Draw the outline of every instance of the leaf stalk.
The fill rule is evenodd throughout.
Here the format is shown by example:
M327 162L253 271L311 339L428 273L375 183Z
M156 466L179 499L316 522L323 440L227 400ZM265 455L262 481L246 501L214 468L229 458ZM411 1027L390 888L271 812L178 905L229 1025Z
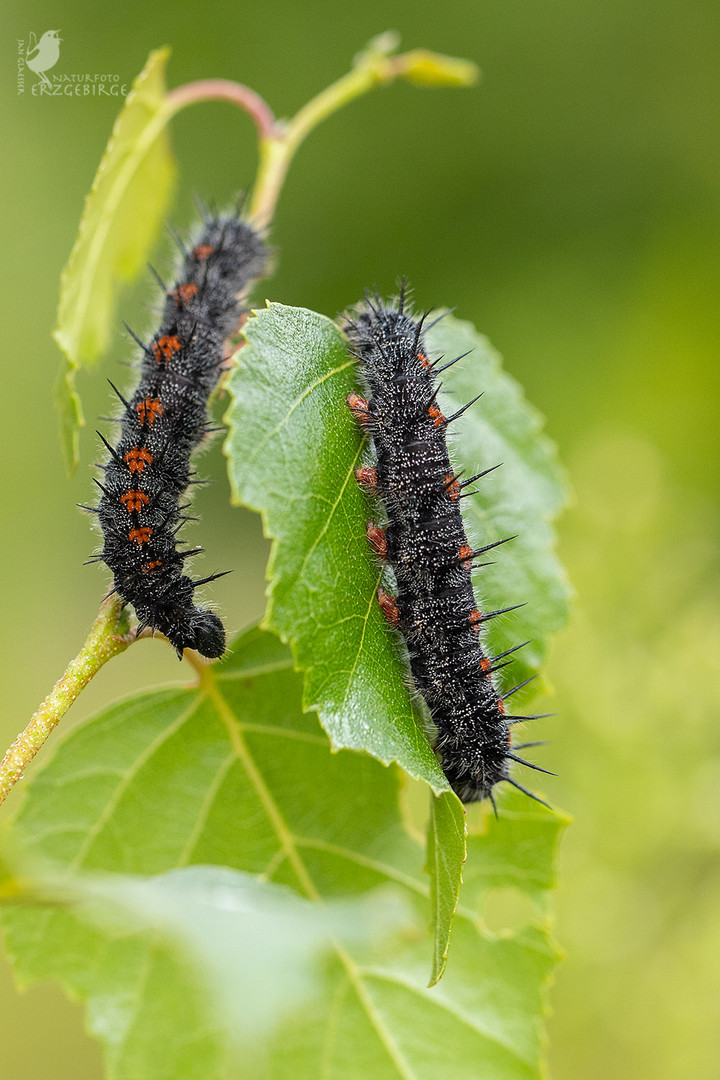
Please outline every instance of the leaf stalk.
M259 148L260 160L257 179L250 203L250 217L261 227L269 227L290 164L297 150L309 133L324 120L352 101L378 86L387 85L399 78L421 85L447 85L470 86L478 79L479 71L473 63L444 56L425 50L416 50L398 56L391 55L400 40L393 34L384 34L372 41L356 59L352 70L322 91L298 111L290 121L278 124L273 132L261 136Z

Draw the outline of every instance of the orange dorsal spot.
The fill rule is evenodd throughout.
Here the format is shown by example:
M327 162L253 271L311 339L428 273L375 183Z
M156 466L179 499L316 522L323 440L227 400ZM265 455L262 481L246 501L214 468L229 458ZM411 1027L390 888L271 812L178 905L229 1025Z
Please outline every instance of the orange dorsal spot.
M366 535L374 551L380 558L385 559L387 554L387 542L384 530L376 525L372 522L368 522L366 528Z
M142 566L142 573L151 573L163 566L162 560L157 560L153 560Z
M369 408L368 401L353 391L347 395L346 402L353 414L357 422L364 426L368 425L369 419Z
M470 612L469 621L471 626L475 626L482 621L482 613L477 608Z
M433 419L435 427L438 427L445 422L446 419L438 407L434 404L429 406L428 411L429 416Z
M422 353L418 353L418 360L422 367L426 368L430 366L430 362L427 357Z
M381 588L377 589L377 596L378 604L381 610L390 624L396 628L399 624L399 611L398 606L394 598L392 597Z
M207 244L200 244L195 247L192 253L196 259L202 261L208 258L213 252L212 246Z
M449 497L453 500L457 499L460 494L460 486L458 480L451 474L446 474L445 479L446 487Z
M505 708L502 699L498 699L498 710L501 715L505 713Z
M139 513L144 505L149 502L149 496L141 491L132 490L120 496L120 501L125 507L128 513Z
M491 664L491 660L487 658L483 658L481 661L481 670L486 673L490 673Z
M370 466L364 466L356 468L355 473L356 479L359 484L372 488L376 487L377 483L377 468Z
M472 548L466 544L459 546L458 555L461 562L465 565L466 569L471 570Z
M182 343L177 335L164 335L152 346L156 362L160 363L163 359L166 362L170 360L173 355L182 349Z
M142 527L131 529L128 535L130 542L135 542L141 547L144 543L148 543L153 532L152 528L143 525Z
M197 285L193 283L187 283L178 286L168 294L172 298L177 302L184 305L188 304L193 297L197 295L198 289Z
M164 412L163 406L158 399L146 398L135 406L137 412L143 425L151 426L156 418Z
M124 455L123 460L127 463L131 473L136 472L141 473L146 465L151 465L153 460L152 456L148 450L144 448L133 448Z

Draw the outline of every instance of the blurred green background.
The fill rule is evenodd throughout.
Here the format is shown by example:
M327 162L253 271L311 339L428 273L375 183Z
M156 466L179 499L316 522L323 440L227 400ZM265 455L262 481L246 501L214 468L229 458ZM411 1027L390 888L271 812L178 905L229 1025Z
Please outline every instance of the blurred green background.
M714 1078L720 1076L720 807L718 481L720 158L718 144L720 8L714 0L527 0L407 4L392 0L333 6L274 0L251 4L45 3L4 3L2 286L5 390L0 401L3 473L2 656L6 707L0 725L3 746L14 736L80 644L106 585L101 569L81 565L96 542L75 503L91 498L90 463L98 457L94 418L109 409L105 375L123 379L130 350L121 333L99 376L80 379L88 421L82 440L83 465L72 482L64 478L51 402L59 357L51 341L58 278L117 106L111 98L39 98L15 93L16 39L59 27L63 40L58 72L114 72L129 84L153 46L172 44L171 85L208 75L240 79L264 94L282 116L347 69L351 56L375 33L396 27L408 48L422 45L477 60L485 75L478 90L419 90L403 85L376 92L334 117L314 133L294 164L276 221L277 273L264 295L334 314L375 281L385 291L407 273L420 304L450 304L486 332L543 413L571 474L576 500L561 525L561 548L578 595L572 624L556 641L548 671L560 713L543 730L554 740L541 759L560 771L543 789L577 819L564 844L557 933L568 954L553 990L550 1063L555 1080ZM0 971L0 1035L4 1075L15 1080L100 1080L101 1052L83 1033L82 1011L52 985L17 996L5 961ZM191 221L193 191L222 202L253 179L254 143L250 122L226 104L207 104L181 114L171 131L183 174L173 221ZM257 519L229 507L218 446L201 466L218 481L199 495L206 569L237 567L213 589L234 631L262 612L265 548ZM177 662L163 645L147 642L110 664L78 703L66 727L126 690L179 677ZM140 289L125 297L121 313L142 330L151 319Z

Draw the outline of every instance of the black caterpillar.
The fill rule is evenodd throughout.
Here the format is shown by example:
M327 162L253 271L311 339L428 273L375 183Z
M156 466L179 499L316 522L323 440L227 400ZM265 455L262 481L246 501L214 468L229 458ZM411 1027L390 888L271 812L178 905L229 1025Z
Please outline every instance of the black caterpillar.
M114 592L135 608L139 621L138 633L147 627L165 634L181 658L184 648L194 648L209 659L221 656L225 648L225 630L218 615L193 603L194 590L221 574L194 581L183 572L185 561L204 549L178 549L178 531L189 519L179 499L192 481L190 455L209 431L206 403L223 370L225 339L237 330L243 313L241 297L252 280L263 275L267 252L263 241L248 223L230 217L208 219L192 250L185 250L181 280L167 291L162 324L148 346L134 337L143 350L140 383L129 401L110 383L123 406L120 438L114 447L100 435L110 455L104 469L101 500L96 510L104 538L103 550L94 560L105 562L114 574Z
M386 306L376 295L346 321L345 331L370 393L369 400L351 392L347 400L353 414L372 436L378 464L357 468L357 481L381 497L388 523L384 529L369 521L366 533L375 552L392 568L398 586L396 599L379 588L377 601L391 624L400 630L406 642L414 683L426 701L437 731L436 749L440 752L443 770L454 791L465 803L490 798L494 808L493 787L504 780L541 802L509 774L511 761L547 772L517 756L514 751L534 744L511 745L510 726L533 717L508 715L502 702L530 679L501 695L493 676L522 645L488 658L482 644L482 625L519 605L481 613L470 581L473 562L506 539L472 549L464 529L459 500L472 492L464 490L493 469L461 481L452 468L446 442L446 430L474 401L445 418L439 407L437 375L462 357L441 365L429 360L423 338L423 319L416 320L404 311L403 293L396 304Z

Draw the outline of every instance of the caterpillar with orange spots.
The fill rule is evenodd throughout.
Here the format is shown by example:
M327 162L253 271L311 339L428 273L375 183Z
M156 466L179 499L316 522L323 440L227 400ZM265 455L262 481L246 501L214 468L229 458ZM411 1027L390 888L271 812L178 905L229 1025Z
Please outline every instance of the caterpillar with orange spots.
M236 217L208 218L192 249L185 249L180 281L167 292L161 326L147 346L133 336L142 349L140 382L129 399L110 383L122 405L120 437L114 447L100 435L109 453L102 482L95 480L103 494L96 510L104 540L103 551L90 561L104 561L114 575L114 592L133 606L139 620L138 633L147 628L165 634L181 658L184 648L194 648L209 659L221 656L225 648L225 630L218 615L194 603L195 589L222 575L216 573L196 581L183 572L186 561L204 549L180 547L177 532L189 518L184 512L190 504L179 501L193 479L190 464L191 454L211 429L207 417L208 400L224 368L226 339L238 329L243 312L242 299L251 281L263 275L267 254L263 240L249 224Z
M378 602L387 619L404 636L415 686L427 703L437 733L436 744L448 782L463 801L494 800L493 787L504 780L541 802L509 773L512 762L548 772L518 756L516 751L536 743L511 744L512 725L534 717L507 714L504 701L530 679L501 694L495 675L522 645L490 657L483 644L483 625L519 605L488 612L480 611L471 580L473 562L507 540L494 541L474 549L469 545L460 509L460 500L473 492L466 490L492 468L462 480L452 467L446 440L447 429L474 401L446 418L437 401L441 387L436 376L462 357L441 364L429 360L423 334L424 318L417 320L404 310L404 287L397 302L387 304L366 294L366 302L347 319L344 327L369 393L367 398L353 392L346 401L357 421L371 437L378 463L357 468L356 480L382 500L387 524L383 527L369 521L366 534L374 552L392 569L397 587L396 597L379 588Z

